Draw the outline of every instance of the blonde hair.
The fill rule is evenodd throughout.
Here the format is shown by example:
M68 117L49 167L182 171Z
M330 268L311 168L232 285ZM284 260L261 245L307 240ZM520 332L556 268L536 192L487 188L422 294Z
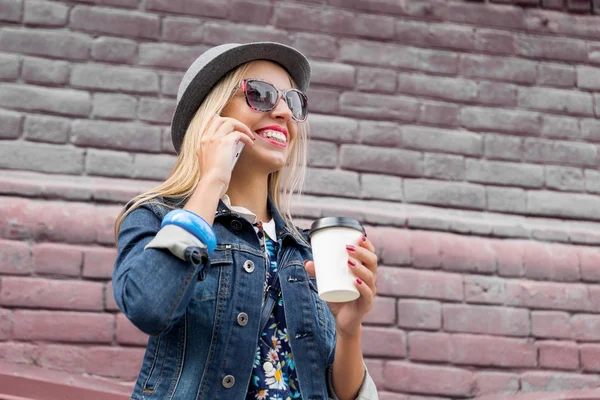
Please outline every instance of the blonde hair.
M219 115L231 99L236 86L244 77L248 70L254 62L249 62L231 71L220 80L209 93L194 115L186 131L176 163L166 180L157 186L133 198L128 204L132 203L130 207L124 206L115 222L115 241L118 246L118 235L124 218L143 203L157 203L156 197L187 198L192 194L201 178L196 151L205 132L215 115ZM291 152L286 165L282 170L271 173L268 179L268 192L275 206L280 213L288 228L296 238L302 242L306 242L293 223L291 210L292 206L291 201L294 194L301 194L306 174L308 143L308 122L298 123L298 138L292 146ZM292 87L297 87L291 78ZM176 207L166 205L171 208Z

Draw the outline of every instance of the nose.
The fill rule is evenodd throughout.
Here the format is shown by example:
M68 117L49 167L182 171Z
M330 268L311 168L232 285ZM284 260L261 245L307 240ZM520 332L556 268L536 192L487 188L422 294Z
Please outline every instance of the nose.
M292 113L287 103L282 95L280 95L275 107L271 112L271 114L274 118L281 119L287 121L292 118Z

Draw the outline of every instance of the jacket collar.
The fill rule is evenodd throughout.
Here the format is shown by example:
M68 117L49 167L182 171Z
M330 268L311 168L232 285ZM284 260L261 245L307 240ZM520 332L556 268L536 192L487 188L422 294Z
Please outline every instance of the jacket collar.
M270 193L267 198L267 207L275 223L278 238L280 238L282 242L285 240L293 240L297 245L307 247L306 244L300 241L292 234L271 198ZM216 212L215 219L219 217L233 215L237 214L243 217L253 224L257 223L257 218L255 214L245 208L232 206L228 196L224 195L219 201L219 205Z

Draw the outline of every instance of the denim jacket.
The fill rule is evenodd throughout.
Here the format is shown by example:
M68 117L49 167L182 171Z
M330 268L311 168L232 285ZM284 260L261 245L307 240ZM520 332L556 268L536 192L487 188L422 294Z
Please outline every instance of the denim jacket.
M150 335L142 365L131 400L165 400L244 399L249 386L259 334L259 326L266 267L265 253L252 223L221 201L216 213L213 228L218 240L216 250L209 257L205 246L199 240L183 247L184 240L166 249L148 246L159 234L162 218L177 204L166 204L160 197L135 209L123 221L118 238L118 253L113 273L114 298L122 312L142 331ZM334 357L336 340L334 319L325 302L318 297L316 282L306 271L303 265L304 260L313 258L310 247L293 237L269 198L269 206L277 229L279 248L278 262L282 295L286 311L286 320L303 400L336 399L331 383L331 367ZM378 399L375 386L367 371L357 399ZM178 232L170 231L174 238ZM164 238L166 226L161 233Z

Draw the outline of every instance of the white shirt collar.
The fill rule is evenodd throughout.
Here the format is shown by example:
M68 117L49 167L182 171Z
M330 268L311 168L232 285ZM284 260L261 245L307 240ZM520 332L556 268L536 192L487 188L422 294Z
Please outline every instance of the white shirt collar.
M225 193L221 199L226 206L231 210L239 214L253 224L257 222L258 218L254 213L247 209L243 207L239 206L232 206L231 201L228 195ZM267 235L273 240L277 240L276 229L274 219L269 220L271 221L265 222L263 220L263 228Z

